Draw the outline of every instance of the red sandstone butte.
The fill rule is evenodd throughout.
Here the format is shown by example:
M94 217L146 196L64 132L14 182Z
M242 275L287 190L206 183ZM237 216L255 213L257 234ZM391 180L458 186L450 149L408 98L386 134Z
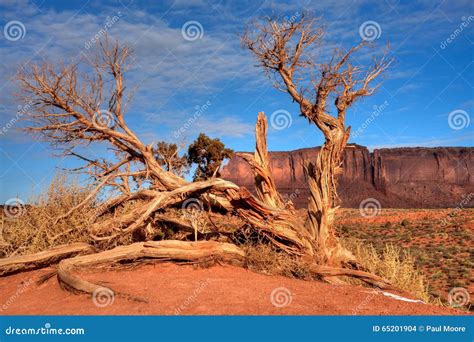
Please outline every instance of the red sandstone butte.
M383 207L404 208L415 208L474 207L474 147L392 148L375 149L372 153L364 146L349 144L345 151L342 174L339 179L339 193L344 207L358 207L361 201L367 198L376 198ZM277 187L284 196L290 196L297 207L303 207L307 204L308 190L303 170L303 161L315 161L320 147L281 152L270 152L272 171ZM253 176L247 164L242 158L235 155L223 169L221 173L221 177L254 191Z

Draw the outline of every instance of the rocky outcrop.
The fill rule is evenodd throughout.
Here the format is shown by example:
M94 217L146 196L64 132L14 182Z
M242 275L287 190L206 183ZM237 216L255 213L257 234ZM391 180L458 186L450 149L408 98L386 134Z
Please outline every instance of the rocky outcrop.
M463 207L474 207L474 148L453 147L425 148L406 148L376 149L371 154L367 148L359 145L348 145L344 154L343 173L339 179L339 194L344 207L358 207L361 201L367 198L376 198L383 207L412 208ZM309 192L303 170L304 161L315 160L320 147L284 152L270 152L272 172L277 186L284 197L291 198L298 207L305 206ZM246 162L236 155L221 171L222 177L253 190L253 175Z

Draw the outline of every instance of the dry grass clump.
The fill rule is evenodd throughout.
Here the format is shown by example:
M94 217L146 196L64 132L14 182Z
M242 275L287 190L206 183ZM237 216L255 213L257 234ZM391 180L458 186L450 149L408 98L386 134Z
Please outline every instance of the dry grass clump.
M6 208L0 212L0 257L5 257L36 253L59 245L77 242L85 242L93 244L96 249L103 250L139 241L171 239L184 240L195 240L203 238L213 238L213 229L207 213L203 210L187 210L180 208L169 208L165 211L156 214L171 217L190 225L194 229L193 233L178 230L173 223L161 221L159 217L152 217L144 227L128 234L121 234L116 238L99 242L92 241L90 227L98 220L102 221L131 212L140 206L144 206L144 201L139 199L122 203L109 212L103 213L97 218L97 210L103 202L106 193L84 201L90 194L92 188L92 184L79 184L75 179L68 179L64 173L55 177L47 189L42 193L31 198L23 204L15 204L15 208ZM226 219L216 219L216 224L225 226L229 225L236 229L235 220ZM228 235L233 231L229 230Z
M242 246L246 254L246 267L251 270L268 275L280 275L293 278L305 279L311 277L309 270L306 264L297 258L296 257L292 257L286 253L278 251L268 244L256 243Z
M380 276L386 279L394 285L413 294L416 297L421 299L426 302L432 301L428 292L425 278L423 274L416 269L414 258L406 251L404 251L399 247L392 244L386 244L382 253L378 253L372 244L366 244L357 239L346 239L342 241L345 247L353 252L359 263L370 272Z
M0 252L0 256L9 256L35 253L59 245L74 242L87 242L89 238L88 227L95 200L91 201L71 214L55 223L56 218L67 213L85 199L90 190L87 186L80 186L76 180L68 180L65 175L59 175L54 178L46 192L29 200L26 205L19 208L19 214L8 217L2 212L2 224L3 242Z

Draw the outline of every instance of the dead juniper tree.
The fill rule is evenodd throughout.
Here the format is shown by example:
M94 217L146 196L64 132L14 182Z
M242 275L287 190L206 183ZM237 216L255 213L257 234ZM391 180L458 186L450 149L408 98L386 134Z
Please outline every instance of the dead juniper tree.
M340 170L340 154L347 139L348 130L344 128L344 110L358 97L372 92L366 88L369 81L381 72L373 71L361 90L355 91L357 70L349 68L347 72L337 71L346 65L347 56L339 64L328 64L319 88L321 93L333 91L344 85L337 102L340 114L338 119L331 118L324 111L324 104L314 105L296 92L291 70L302 65L303 61L299 59L305 45L314 40L305 38L306 27L301 22L293 28L294 33L299 27L303 35L299 46L291 60L294 66L286 69L287 62L281 64L281 71L288 83L289 92L300 102L305 115L327 133L327 142L315 166L308 165L313 199L310 209L314 226L305 227L302 218L283 202L272 179L266 141L267 121L263 112L259 114L256 127L256 153L244 156L253 168L258 191L256 196L231 182L216 178L189 182L164 167L159 153L154 146L143 143L126 121L125 74L128 68L127 60L131 50L106 38L99 44L97 56L86 70L80 64L60 65L49 63L25 66L19 71L18 79L26 101L32 104L25 115L27 122L26 129L63 150L65 154L83 161L84 166L75 170L83 171L93 179L95 186L82 202L76 205L70 212L82 207L100 192L113 193L110 197L97 205L91 222L90 233L92 248L87 245L71 245L57 248L34 255L0 260L0 276L59 262L58 274L60 280L70 287L90 294L100 286L84 281L73 274L76 267L149 258L164 260L196 262L203 260L216 259L244 265L245 252L230 237L227 227L215 225L214 241L207 241L205 236L197 241L196 227L188 220L168 215L166 208L182 208L188 200L196 201L211 214L220 215L224 222L231 216L238 218L245 225L234 227L232 234L244 229L256 234L278 251L304 260L315 277L354 276L376 287L391 288L390 284L375 275L356 269L318 264L318 245L314 242L317 231L316 222L326 222L325 229L329 229L328 221L332 220L335 185L334 175ZM146 235L143 241L110 249L115 239L160 223L166 223L183 233L181 240L147 241ZM113 151L113 156L94 158L84 155L80 147L99 144ZM275 35L275 49L289 40L286 29ZM115 209L140 199L140 204L122 212ZM270 67L275 68L275 63L270 57L261 60ZM262 54L284 54L283 50L270 50ZM249 40L249 46L259 54L259 49ZM319 101L325 101L326 97L319 95ZM324 164L331 161L329 170ZM94 253L96 247L104 251ZM222 238L228 242L218 242ZM62 220L64 215L55 219Z
M212 178L191 183L163 167L159 152L152 144L146 146L129 126L126 119L125 75L128 69L129 49L105 38L99 45L97 55L87 67L89 72L80 72L85 66L77 64L58 66L48 62L38 66L34 64L21 68L18 77L24 100L33 103L25 115L27 122L26 130L39 135L42 139L63 150L65 154L82 160L86 164L80 169L95 180L96 186L86 200L105 188L114 188L119 194L102 203L97 209L97 218L90 229L94 241L107 241L140 228L147 224L164 208L182 203L189 198L200 199L204 205L241 216L283 245L288 245L288 250L296 250L305 244L292 229L281 227L273 229L280 224L279 213L273 208L265 207L245 189L225 180ZM115 154L106 158L91 158L80 153L83 145L99 144L107 147ZM137 199L143 200L147 203L121 216L105 216L123 203ZM170 219L163 215L158 215L160 221Z
M350 135L350 127L346 126L346 112L357 100L373 94L378 87L372 83L381 73L389 67L391 60L384 55L369 66L360 65L355 59L355 54L369 44L363 42L346 51L329 51L330 57L317 62L316 51L321 55L328 54L322 43L324 29L319 24L318 19L302 16L297 20L280 22L269 18L248 28L242 39L243 44L255 55L259 64L270 77L274 78L274 87L289 94L292 100L298 104L301 113L310 123L314 123L323 134L325 141L315 161L307 163L304 167L310 191L308 210L308 228L312 237L317 241L319 249L328 264L338 265L342 261L347 261L350 256L340 245L334 231L334 220L339 199L337 193L337 176L342 173L342 156ZM329 106L332 99L335 113L331 116Z

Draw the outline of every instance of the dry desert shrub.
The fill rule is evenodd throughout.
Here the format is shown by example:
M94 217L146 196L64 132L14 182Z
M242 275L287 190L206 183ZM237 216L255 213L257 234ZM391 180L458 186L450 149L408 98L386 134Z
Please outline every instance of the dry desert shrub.
M58 245L76 242L89 241L88 227L95 200L90 202L62 219L55 222L56 218L66 214L73 208L83 201L89 193L90 188L79 184L77 180L68 180L65 175L57 175L53 180L45 192L30 199L27 204L18 209L18 215L8 217L3 213L2 221L3 243L0 253L4 256L10 256L35 253Z
M246 253L246 265L250 270L269 275L280 275L293 278L305 279L311 277L308 266L296 257L292 257L286 253L279 252L267 244L258 243L244 245L243 247Z
M346 248L353 252L353 253L362 266L368 270L368 271L384 278L396 286L411 293L416 297L426 302L431 302L431 298L428 292L425 277L416 267L414 258L406 251L404 251L399 247L392 244L387 244L381 254L378 252L372 244L367 244L358 239L346 239L342 241Z

